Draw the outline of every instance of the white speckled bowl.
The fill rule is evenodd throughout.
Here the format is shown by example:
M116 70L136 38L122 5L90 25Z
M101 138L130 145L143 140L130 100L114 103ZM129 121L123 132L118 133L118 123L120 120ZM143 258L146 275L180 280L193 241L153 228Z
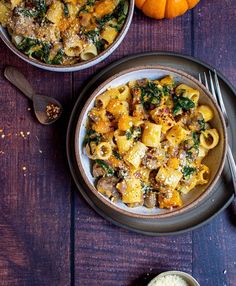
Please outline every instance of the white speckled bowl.
M171 275L175 275L180 277L190 285L188 286L200 286L200 285L195 279L194 277L189 274L185 272L179 271L166 271L168 272L164 272L155 277L147 286L155 286L156 282L161 278L165 276Z
M209 194L213 188L222 172L225 160L226 152L227 136L226 129L222 113L208 90L193 77L181 71L167 67L157 66L149 66L145 67L140 67L129 69L113 76L100 85L89 97L79 117L76 129L75 138L75 151L77 163L82 176L89 190L93 192L99 199L101 201L110 208L126 215L137 218L155 218L168 217L176 215L198 206ZM178 81L186 84L200 91L200 103L210 105L215 115L213 120L211 122L213 127L218 129L220 136L220 141L217 147L212 151L208 155L204 161L210 168L211 173L208 184L197 187L195 191L189 192L189 194L183 196L184 206L173 210L159 209L158 208L150 209L143 207L129 208L123 202L114 203L98 192L95 187L95 180L92 176L91 171L91 162L85 153L83 144L86 133L86 129L87 115L94 105L95 99L98 95L102 93L110 87L114 87L122 85L132 80L145 78L154 79L158 79L167 75L171 75Z
M122 29L118 36L112 45L104 51L97 56L90 60L70 65L52 65L44 63L36 59L30 58L26 55L17 49L11 41L11 39L6 29L0 25L0 37L3 41L9 48L15 54L25 61L39 68L51 71L58 72L73 72L85 69L93 66L104 60L111 54L116 50L123 40L127 33L131 24L134 10L135 0L129 0L129 8L126 20Z

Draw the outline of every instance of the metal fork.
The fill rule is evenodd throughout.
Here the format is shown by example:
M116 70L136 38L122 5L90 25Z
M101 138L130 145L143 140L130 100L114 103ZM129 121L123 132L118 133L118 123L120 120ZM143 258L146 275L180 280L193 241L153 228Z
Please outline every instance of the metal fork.
M222 95L218 78L216 71L215 69L214 72L214 81L213 78L212 73L213 72L209 71L209 75L210 85L209 84L207 76L205 72L204 73L204 83L201 76L201 74L199 74L199 81L206 86L206 87L212 94L214 98L219 105L223 114L225 121L227 127L229 127L229 121L225 106L224 104ZM228 148L227 157L233 181L234 191L235 197L236 195L236 166L232 152L230 145L228 143L227 150Z

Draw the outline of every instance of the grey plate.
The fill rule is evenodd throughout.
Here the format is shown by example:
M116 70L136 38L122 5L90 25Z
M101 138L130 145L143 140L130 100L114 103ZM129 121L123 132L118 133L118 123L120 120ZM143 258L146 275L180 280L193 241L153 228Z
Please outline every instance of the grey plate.
M93 194L85 185L81 176L76 162L74 150L74 143L75 129L81 109L86 99L86 94L91 94L95 88L109 77L125 69L138 66L151 65L159 65L171 67L182 70L191 75L197 77L199 73L206 72L214 69L202 62L191 57L172 53L156 53L150 53L140 54L124 58L112 64L103 70L93 78L81 92L72 112L67 131L67 155L71 172L77 187L84 198L94 210L102 216L115 224L143 234L156 236L182 233L183 232L194 229L206 223L231 203L234 197L232 181L229 170L228 165L225 166L223 173L215 188L206 199L206 200L192 209L174 217L157 219L138 219L119 214L105 205L99 200ZM230 83L219 73L220 83L224 97L226 107L231 119L230 128L232 130L235 124L234 120L236 117L236 92ZM232 131L229 134L229 142L231 146L235 146ZM235 155L236 151L233 147L233 152Z

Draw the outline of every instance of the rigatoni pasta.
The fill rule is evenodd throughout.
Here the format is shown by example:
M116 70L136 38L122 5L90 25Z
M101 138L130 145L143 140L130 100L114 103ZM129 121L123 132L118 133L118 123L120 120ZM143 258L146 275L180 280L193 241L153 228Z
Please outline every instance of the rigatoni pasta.
M97 181L96 185L99 192L114 201L120 200L130 207L145 206L149 208L159 207L169 209L182 206L182 196L193 190L196 186L207 184L209 180L209 167L205 165L203 160L211 150L218 145L220 138L218 131L210 126L210 121L215 116L210 106L199 104L200 92L188 86L174 81L171 76L167 76L158 80L144 79L130 82L125 85L108 89L95 99L95 106L88 112L88 130L85 140L86 151L89 158L93 161L92 172Z
M71 64L92 59L105 50L114 42L122 28L128 12L128 0L46 0L1 0L0 5L0 24L7 29L16 47L31 58L35 58L45 63L58 65Z

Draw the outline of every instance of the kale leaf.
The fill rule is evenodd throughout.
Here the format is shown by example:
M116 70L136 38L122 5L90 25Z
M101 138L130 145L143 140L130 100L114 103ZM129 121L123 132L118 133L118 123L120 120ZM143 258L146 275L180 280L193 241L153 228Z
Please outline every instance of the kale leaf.
M199 147L200 141L200 135L198 133L194 132L193 131L192 136L194 144L194 148L197 149Z
M134 141L138 141L138 140L141 136L141 127L136 127L132 126L129 130L126 131L126 136L127 140L131 140L133 137Z
M150 110L153 107L159 106L161 101L161 96L162 94L161 89L160 89L152 82L148 82L146 86L142 86L140 87L141 91L141 101L143 105L146 110Z
M64 54L64 52L61 48L57 53L56 55L50 63L56 65L58 65L62 63L63 58Z
M118 160L122 160L122 156L120 155L118 151L114 150L113 149L113 154Z
M64 13L65 17L69 18L67 17L69 17L69 13L68 4L66 3L64 3Z
M101 141L101 135L95 132L95 131L91 129L89 130L88 130L86 135L85 137L84 144L87 145L85 144L90 144L92 142L97 143L95 144L99 144Z
M206 123L204 119L200 119L202 120L198 120L198 123L201 131L204 131L206 128L205 124L206 126Z
M181 109L185 111L189 111L190 109L195 107L195 103L190 99L186 97L174 95L173 97L174 105L173 112L175 116Z
M50 63L49 58L51 44L45 42L39 41L41 40L25 37L18 46L17 46L19 50L30 56L40 60L46 63Z
M114 175L115 172L114 169L105 162L102 160L99 159L95 160L96 163L105 170L108 175Z
M184 166L182 170L183 175L185 179L189 178L195 171L196 173L196 168L188 166Z

